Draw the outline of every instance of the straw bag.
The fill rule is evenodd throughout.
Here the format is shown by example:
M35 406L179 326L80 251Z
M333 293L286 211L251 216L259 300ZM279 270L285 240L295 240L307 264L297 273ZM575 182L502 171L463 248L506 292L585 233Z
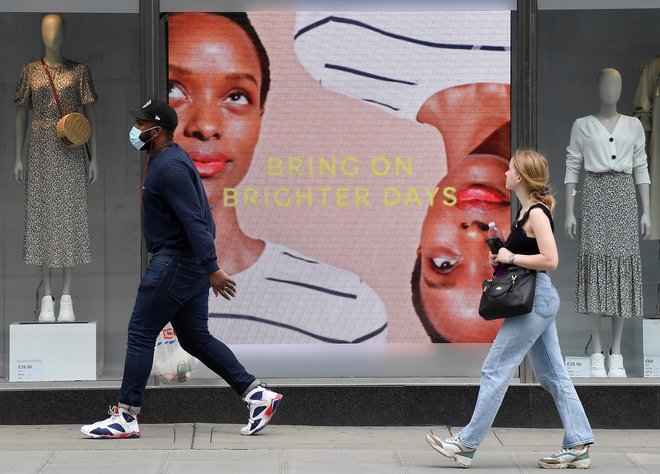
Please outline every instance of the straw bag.
M75 112L64 115L56 88L51 75L45 62L42 58L40 61L49 80L54 97L59 111L60 117L56 126L57 136L64 145L68 147L76 147L85 144L89 139L91 135L91 125L87 118L81 113Z

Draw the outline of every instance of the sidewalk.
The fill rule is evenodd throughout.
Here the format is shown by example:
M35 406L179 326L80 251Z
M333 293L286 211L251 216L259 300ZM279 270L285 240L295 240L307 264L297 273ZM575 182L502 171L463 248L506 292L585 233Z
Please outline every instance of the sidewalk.
M424 437L429 427L319 427L272 425L256 436L246 437L239 435L239 425L185 424L152 425L142 424L142 438L134 440L87 440L80 434L78 425L0 426L0 472L4 474L53 473L71 474L82 473L104 473L233 474L254 473L265 474L417 474L461 471L459 467L435 452L426 443ZM504 473L542 472L536 465L537 458L558 450L562 437L562 429L505 429L493 429L478 451L471 471ZM595 430L597 444L591 449L592 467L589 472L608 473L660 473L660 431L640 430ZM441 437L449 434L448 427L431 427Z

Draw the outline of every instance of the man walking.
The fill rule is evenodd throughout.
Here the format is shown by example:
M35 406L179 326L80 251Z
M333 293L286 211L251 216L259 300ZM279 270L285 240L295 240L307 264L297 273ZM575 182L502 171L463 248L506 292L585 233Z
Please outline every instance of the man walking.
M173 141L173 133L179 121L174 109L162 101L150 100L140 108L129 110L136 120L129 136L132 145L139 150L147 149L148 161L143 183L141 213L143 230L148 252L153 254L141 282L128 329L128 340L122 384L119 395L119 404L111 409L109 418L81 428L82 433L93 438L139 438L140 434L137 418L141 408L144 392L152 367L155 342L158 334L167 323L171 322L183 349L201 361L224 379L244 399L249 409L249 422L240 430L243 435L255 434L267 425L283 396L270 390L246 370L227 346L210 335L208 328L208 290L229 299L236 295L235 282L218 266L214 243L215 226L200 177L189 155Z

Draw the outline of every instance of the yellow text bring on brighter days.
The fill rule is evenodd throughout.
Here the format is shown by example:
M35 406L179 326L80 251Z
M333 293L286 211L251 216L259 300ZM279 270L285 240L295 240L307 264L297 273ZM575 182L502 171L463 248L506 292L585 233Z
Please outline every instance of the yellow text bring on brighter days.
M446 187L441 190L437 187L412 187L404 188L388 186L377 189L363 186L349 186L335 187L327 186L309 187L265 187L260 189L252 187L234 188L225 188L223 194L223 204L226 208L241 205L248 207L284 207L299 206L370 207L378 199L384 207L435 205L441 197L444 206L454 206L457 201L455 187ZM269 157L267 161L268 176L273 178L292 177L341 177L354 178L359 176L361 171L358 159L352 155L344 158L315 158L310 157L306 160L296 157L289 157L285 160L279 157ZM413 176L412 158L378 156L371 160L367 169L370 175L378 177L390 177Z

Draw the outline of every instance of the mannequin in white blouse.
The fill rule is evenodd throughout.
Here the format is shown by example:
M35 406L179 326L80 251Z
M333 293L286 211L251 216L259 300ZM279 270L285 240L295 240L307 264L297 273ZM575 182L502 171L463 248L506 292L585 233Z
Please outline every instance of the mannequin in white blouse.
M598 93L600 101L599 111L593 116L612 134L622 115L617 111L617 103L621 95L622 81L621 75L616 69L607 68L600 71L598 77ZM574 210L575 196L577 192L577 182L566 182L566 210L565 231L567 236L572 239L575 237L577 224ZM640 227L641 233L645 239L650 238L650 187L648 183L638 183L637 186L640 197L642 212L640 220ZM601 330L601 314L590 314L593 349L594 353L602 353ZM621 354L621 346L624 318L612 317L612 354Z

